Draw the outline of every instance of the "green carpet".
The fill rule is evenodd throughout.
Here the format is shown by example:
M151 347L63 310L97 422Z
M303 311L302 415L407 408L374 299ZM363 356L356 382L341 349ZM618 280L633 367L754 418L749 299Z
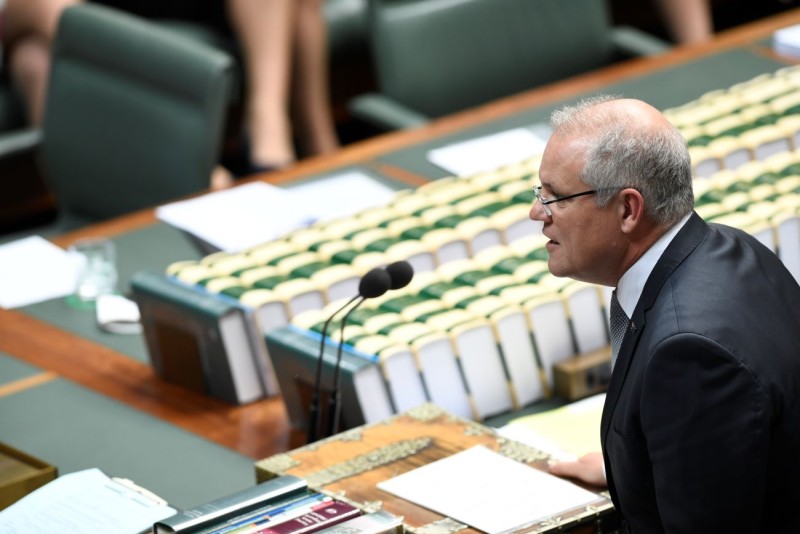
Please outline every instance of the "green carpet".
M234 492L255 484L254 460L213 443L63 379L56 380L0 398L0 441L56 466L60 475L96 466L110 476L125 477L158 494L178 508L188 508ZM37 369L0 354L0 375L3 383L35 374Z

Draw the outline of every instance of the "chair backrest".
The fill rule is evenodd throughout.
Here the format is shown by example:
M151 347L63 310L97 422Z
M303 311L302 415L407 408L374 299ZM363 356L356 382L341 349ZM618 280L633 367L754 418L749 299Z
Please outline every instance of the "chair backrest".
M432 117L444 115L608 64L613 58L615 48L611 39L611 27L605 2L598 0L373 0L370 11L371 42L380 91L410 108Z
M208 188L211 171L220 154L225 115L230 94L233 59L226 54L134 16L99 5L83 4L66 9L61 17L53 49L53 57L43 127L42 156L47 177L55 190L61 212L83 223L108 218L184 196Z

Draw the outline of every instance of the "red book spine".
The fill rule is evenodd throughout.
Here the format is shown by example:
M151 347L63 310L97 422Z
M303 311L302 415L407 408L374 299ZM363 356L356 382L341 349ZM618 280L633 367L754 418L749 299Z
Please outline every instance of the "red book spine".
M354 517L361 515L361 510L345 502L333 501L328 504L296 518L285 521L257 531L257 534L306 534L329 527Z

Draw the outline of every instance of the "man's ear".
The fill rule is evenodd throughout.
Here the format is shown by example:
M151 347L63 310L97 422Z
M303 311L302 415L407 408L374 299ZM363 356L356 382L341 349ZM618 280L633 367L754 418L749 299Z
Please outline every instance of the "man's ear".
M619 197L619 210L622 233L633 233L642 223L644 219L644 200L640 192L635 189L627 188L620 192Z

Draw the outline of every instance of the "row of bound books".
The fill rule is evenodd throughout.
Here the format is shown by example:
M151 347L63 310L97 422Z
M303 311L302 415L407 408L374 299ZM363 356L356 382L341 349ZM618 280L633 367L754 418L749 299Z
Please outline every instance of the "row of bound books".
M535 402L553 388L553 366L578 354L592 351L608 342L604 316L607 308L590 287L577 293L559 290L562 298L531 304L546 287L546 257L530 256L536 252L528 246L538 229L526 218L538 172L538 158L466 177L446 177L398 194L388 204L332 221L322 222L243 252L211 254L198 262L180 262L168 268L166 275L144 274L133 281L133 291L140 308L151 361L160 377L239 405L280 392L274 371L275 359L263 342L263 335L284 327L305 311L318 309L354 294L360 276L373 267L400 259L409 261L417 274L434 273L445 279L472 277L472 262L483 259L494 276L473 280L477 292L514 300L523 310L503 310L488 324L438 342L439 349L454 341L465 386L452 379L445 388L434 385L436 366L426 356L433 340L415 345L412 359L424 379L414 387L390 392L395 410L378 414L381 418L409 407L420 400L431 400L455 413L478 420ZM705 218L722 217L719 222L742 227L773 248L800 279L800 253L795 245L799 227L798 150L790 152L783 152L727 170L728 178L697 180L698 211ZM800 116L800 68L790 68L720 91L665 112L689 139L697 128L752 116L755 124L782 115ZM465 343L472 349L482 343L484 354L493 354L493 372L470 373L469 350L463 350ZM489 262L485 254L529 248L521 259L504 257ZM388 374L390 364L388 355L363 346ZM779 205L782 213L744 217L767 204ZM505 288L514 277L515 287ZM545 375L542 381L533 367ZM466 266L470 271L453 272Z
M365 513L354 505L333 499L328 495L310 489L304 479L291 475L284 475L264 482L236 493L179 513L153 525L153 534L350 534L399 534L403 532L403 518L383 511Z

